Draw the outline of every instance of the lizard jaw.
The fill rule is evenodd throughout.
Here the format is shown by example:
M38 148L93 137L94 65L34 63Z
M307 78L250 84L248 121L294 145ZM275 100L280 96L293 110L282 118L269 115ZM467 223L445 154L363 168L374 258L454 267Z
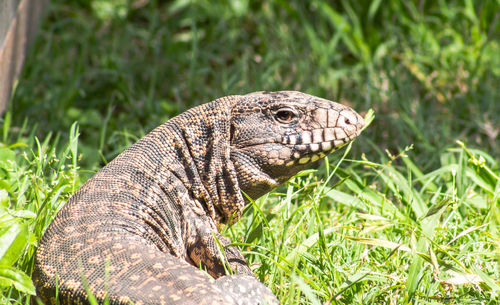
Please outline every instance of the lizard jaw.
M331 137L331 139L327 140L329 134L346 134L342 131L338 131L340 128L330 128L332 129L316 130L311 131L313 134L323 132L328 136L324 137L317 137L317 141L309 142L310 138L306 136L306 141L303 141L299 144L288 145L292 143L297 136L292 136L281 143L290 147L292 152L290 160L284 164L287 166L291 166L297 163L300 164L306 164L311 162L315 162L319 159L323 158L327 155L343 147L353 140L357 135L353 137L346 136L342 137ZM302 139L304 139L303 135L308 133L303 131L302 135Z

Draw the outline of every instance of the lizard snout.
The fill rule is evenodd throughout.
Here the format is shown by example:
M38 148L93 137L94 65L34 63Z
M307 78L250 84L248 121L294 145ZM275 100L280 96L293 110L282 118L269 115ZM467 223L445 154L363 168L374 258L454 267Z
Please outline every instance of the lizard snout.
M310 125L312 128L306 129L295 134L288 135L283 137L281 143L287 145L291 145L292 149L291 160L285 164L291 166L297 163L302 164L313 162L342 147L352 141L360 134L364 124L364 120L360 115L350 108L344 107L340 109L334 108L326 108L320 107L314 113L313 119Z

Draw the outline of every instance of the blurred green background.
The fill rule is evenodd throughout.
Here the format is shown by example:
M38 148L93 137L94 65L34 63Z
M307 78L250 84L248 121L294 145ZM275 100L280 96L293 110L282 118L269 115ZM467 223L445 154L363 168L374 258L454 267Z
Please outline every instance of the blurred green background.
M315 173L307 172L249 208L241 222L223 232L239 243L258 278L271 288L283 304L497 304L500 291L499 247L500 199L500 139L500 0L471 1L381 0L300 1L296 0L233 1L183 0L171 1L137 0L52 0L38 37L29 54L6 113L0 121L0 303L28 304L35 290L30 278L37 242L59 208L84 181L132 143L158 125L190 107L224 96L263 90L297 90L348 104L362 114L373 108L376 118L354 144L338 170L333 161L343 154L336 154Z
M426 168L437 167L440 153L460 139L474 147L481 147L498 158L500 151L498 136L500 129L500 4L498 0L476 1L278 1L186 1L111 0L77 1L56 1L52 2L38 39L29 57L11 104L14 125L20 125L27 119L30 126L36 124L39 137L53 131L66 133L72 123L78 121L81 127L82 167L95 168L105 160L110 160L130 142L174 115L194 105L206 102L221 96L263 90L298 90L346 103L363 113L372 107L378 117L355 148L370 155L383 154L385 149L395 151L413 143L418 161Z

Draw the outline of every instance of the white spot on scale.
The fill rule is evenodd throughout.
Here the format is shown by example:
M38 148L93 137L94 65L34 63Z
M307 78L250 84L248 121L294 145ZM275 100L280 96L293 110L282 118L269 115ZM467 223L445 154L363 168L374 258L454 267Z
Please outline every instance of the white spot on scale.
M339 115L339 112L334 110L329 110L328 113L328 125L329 127L333 127L336 126Z
M346 134L345 132L342 128L335 128L335 134L337 139L342 139L348 136Z
M307 131L303 132L301 136L302 136L302 144L310 144L312 140L311 137L311 133Z
M323 141L323 136L322 134L323 130L321 129L316 129L312 131L313 141L313 143L319 143Z
M326 127L327 125L328 118L327 115L327 110L323 108L319 108L316 112L316 120L322 127Z
M303 151L307 150L308 146L304 144L300 144L302 145L297 145L295 146L298 150Z
M279 154L279 158L285 160L290 159L291 154L291 150L287 148L283 148L285 149L281 149Z
M276 165L283 165L284 164L284 160L279 159L275 159L274 162Z
M314 144L310 144L310 147L311 151L316 152L320 149L320 145L316 143L312 143Z
M277 159L279 156L279 151L276 150L272 150L268 152L267 157L270 159Z
M335 147L339 147L341 146L345 143L344 142L343 140L336 140L334 141L334 145Z
M322 151L329 151L332 147L332 143L330 142L323 142L322 141L321 146Z
M333 128L328 128L324 130L324 141L331 141L335 140L335 133Z

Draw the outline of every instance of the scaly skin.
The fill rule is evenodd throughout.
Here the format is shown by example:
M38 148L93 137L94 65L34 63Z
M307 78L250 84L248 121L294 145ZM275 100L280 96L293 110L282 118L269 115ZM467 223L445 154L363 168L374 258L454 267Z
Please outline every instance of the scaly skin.
M121 154L85 183L59 212L41 240L36 256L34 279L39 297L47 304L89 304L88 289L101 304L108 298L110 304L185 304L278 304L271 291L255 278L238 249L232 246L225 248L227 262L221 262L216 237L224 247L231 243L216 230L220 224L231 224L238 220L246 203L241 191L255 199L271 190L314 162L356 138L364 124L363 119L349 107L299 92L284 91L280 92L258 92L240 96L225 97L191 109L158 127ZM226 276L224 264L228 265L235 274ZM210 274L200 271L200 266Z

